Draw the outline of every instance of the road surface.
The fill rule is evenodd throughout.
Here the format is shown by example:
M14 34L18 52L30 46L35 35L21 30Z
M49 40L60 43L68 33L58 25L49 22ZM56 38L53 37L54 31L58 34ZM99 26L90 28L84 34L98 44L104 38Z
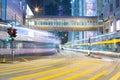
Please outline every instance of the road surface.
M86 56L85 54L77 52L65 51L63 51L61 52L51 56L47 56L41 57L36 56L36 60L35 57L35 55L33 58L29 58L21 57L21 60L14 61L13 63L8 62L6 63L0 63L0 80L120 80L120 63L119 59L115 59L95 56Z

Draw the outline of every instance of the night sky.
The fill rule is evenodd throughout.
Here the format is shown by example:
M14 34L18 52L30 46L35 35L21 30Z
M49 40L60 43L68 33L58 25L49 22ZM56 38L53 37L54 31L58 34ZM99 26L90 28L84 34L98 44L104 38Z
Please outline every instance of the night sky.
M34 8L37 7L42 8L40 9L45 9L43 10L45 11L41 10L42 11L38 14L36 15L48 15L52 16L50 15L56 16L60 15L61 16L70 16L70 0L27 0L27 2L31 8L34 13ZM62 6L62 10L59 9L59 6ZM61 1L63 2L60 2Z

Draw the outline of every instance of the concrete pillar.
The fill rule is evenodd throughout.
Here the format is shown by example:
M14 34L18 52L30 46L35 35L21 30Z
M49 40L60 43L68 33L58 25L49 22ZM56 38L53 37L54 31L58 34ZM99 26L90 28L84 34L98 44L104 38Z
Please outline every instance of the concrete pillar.
M68 34L68 42L74 41L74 31L69 31Z
M113 18L113 24L114 30L112 31L116 31L116 19L114 15Z

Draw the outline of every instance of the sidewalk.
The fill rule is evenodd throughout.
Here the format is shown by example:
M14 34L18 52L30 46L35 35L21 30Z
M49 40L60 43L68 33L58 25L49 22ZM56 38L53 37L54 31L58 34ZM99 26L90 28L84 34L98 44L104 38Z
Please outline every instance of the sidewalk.
M95 51L91 50L90 49L90 53L95 55L99 55L112 57L120 58L120 53L107 51L97 51L93 50ZM85 50L77 49L65 49L67 50L80 52L88 53L89 50Z

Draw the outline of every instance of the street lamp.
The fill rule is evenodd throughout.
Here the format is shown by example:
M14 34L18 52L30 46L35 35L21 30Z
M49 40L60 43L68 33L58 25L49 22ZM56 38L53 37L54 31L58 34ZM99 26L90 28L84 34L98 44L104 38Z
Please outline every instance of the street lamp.
M36 11L34 12L39 12L39 8L37 7L36 6L34 10Z
M43 8L36 7L35 6L34 11L38 16L38 14L42 14Z

